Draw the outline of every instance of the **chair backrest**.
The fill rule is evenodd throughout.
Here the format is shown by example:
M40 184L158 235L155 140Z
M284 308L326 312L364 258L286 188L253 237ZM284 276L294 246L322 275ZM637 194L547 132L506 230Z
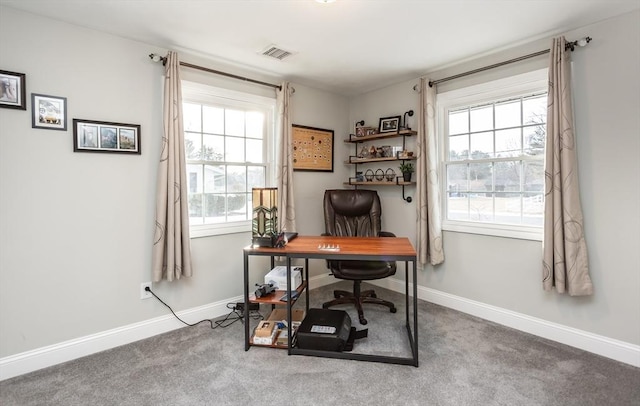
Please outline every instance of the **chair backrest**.
M358 190L336 189L334 190L325 190L324 201L325 233L334 236L344 236L377 237L381 229L381 208L379 196L376 191L368 190Z

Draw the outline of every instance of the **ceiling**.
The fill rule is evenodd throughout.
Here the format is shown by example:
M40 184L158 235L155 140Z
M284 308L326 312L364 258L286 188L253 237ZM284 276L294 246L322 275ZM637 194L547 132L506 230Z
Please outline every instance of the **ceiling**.
M150 44L149 51L172 49L240 68L347 95L362 93L405 80L409 80L460 61L517 44L545 38L640 8L639 0L339 0L325 5L312 0L0 0L2 5ZM271 44L294 54L282 61L260 54Z

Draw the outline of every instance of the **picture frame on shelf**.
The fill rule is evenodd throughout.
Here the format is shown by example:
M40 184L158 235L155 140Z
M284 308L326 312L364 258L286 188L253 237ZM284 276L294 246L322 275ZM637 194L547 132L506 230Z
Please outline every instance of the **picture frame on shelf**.
M32 123L32 128L66 131L67 129L67 98L33 93L31 95Z
M318 128L293 124L292 129L293 167L293 171L316 171L333 172L334 140L334 131L332 130Z
M26 110L26 75L22 73L0 70L0 107L7 108Z
M110 153L141 154L141 126L136 124L129 124L80 119L73 119L73 138L74 152L95 152Z
M391 133L398 132L400 127L400 122L401 116L392 116L390 117L380 118L378 132L381 133Z

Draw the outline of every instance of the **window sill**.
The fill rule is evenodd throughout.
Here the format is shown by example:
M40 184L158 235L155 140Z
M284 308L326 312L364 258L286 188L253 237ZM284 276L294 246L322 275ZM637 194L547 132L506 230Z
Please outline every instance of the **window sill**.
M219 224L197 225L190 226L190 239L230 234L251 232L251 222L249 221Z
M539 227L535 227L517 226L481 223L450 221L444 221L442 228L443 231L447 231L482 235L506 238L519 239L537 241L543 241L543 229Z

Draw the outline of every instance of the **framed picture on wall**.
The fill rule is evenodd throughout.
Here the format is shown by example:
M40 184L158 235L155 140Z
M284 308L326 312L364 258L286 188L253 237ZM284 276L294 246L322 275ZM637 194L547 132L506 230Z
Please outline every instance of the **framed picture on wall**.
M52 96L32 93L31 95L32 107L32 127L35 128L67 131L67 99L63 97Z
M294 171L320 171L333 172L334 131L330 130L298 125L293 124L292 129L293 167Z
M378 132L380 133L399 132L399 127L401 116L394 116L392 117L380 118Z
M26 110L26 75L22 73L11 72L9 71L0 70L0 107Z
M140 125L118 123L79 119L73 119L73 134L74 152L107 152L116 153L141 154L140 133Z

